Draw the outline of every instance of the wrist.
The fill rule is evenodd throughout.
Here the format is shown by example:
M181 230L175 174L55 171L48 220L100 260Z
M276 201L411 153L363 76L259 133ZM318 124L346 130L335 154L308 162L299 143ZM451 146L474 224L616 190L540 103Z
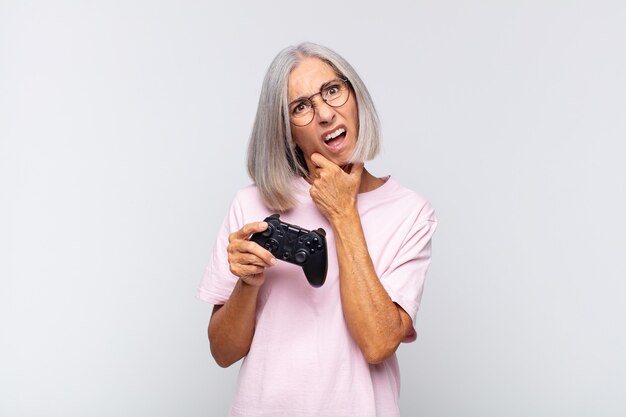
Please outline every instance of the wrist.
M328 220L335 231L338 231L345 227L350 227L354 225L360 223L360 217L356 205L348 209L340 211L332 214Z
M250 294L255 295L259 290L263 282L263 278L240 277L239 282L239 290L244 294Z

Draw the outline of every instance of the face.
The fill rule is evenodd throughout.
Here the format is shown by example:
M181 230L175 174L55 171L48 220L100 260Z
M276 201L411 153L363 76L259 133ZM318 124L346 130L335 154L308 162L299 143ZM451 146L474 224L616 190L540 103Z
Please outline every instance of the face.
M310 173L314 166L310 158L313 153L320 153L327 159L340 166L345 166L355 147L358 135L358 110L354 94L351 90L347 103L339 107L331 107L322 100L319 94L312 98L315 110L314 119L307 126L296 126L291 123L291 131L294 142L303 152ZM316 58L305 58L290 74L288 82L288 98L290 103L299 98L307 98L319 92L321 87L329 81L338 78L334 70L326 63Z

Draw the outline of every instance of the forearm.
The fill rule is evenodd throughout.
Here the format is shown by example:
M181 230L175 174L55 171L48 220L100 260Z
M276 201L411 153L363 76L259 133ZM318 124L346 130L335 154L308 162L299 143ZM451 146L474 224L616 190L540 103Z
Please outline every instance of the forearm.
M392 300L382 285L376 273L368 251L358 212L354 209L331 221L335 237L337 254L339 265L341 298L344 315L351 334L361 349L367 361L371 363L381 362L395 352L406 331L406 325L403 321L400 309Z
M249 285L239 280L227 302L221 307L216 306L211 318L208 329L208 334L212 356L221 367L227 367L244 357L249 351L254 333L256 313L256 307L259 287Z

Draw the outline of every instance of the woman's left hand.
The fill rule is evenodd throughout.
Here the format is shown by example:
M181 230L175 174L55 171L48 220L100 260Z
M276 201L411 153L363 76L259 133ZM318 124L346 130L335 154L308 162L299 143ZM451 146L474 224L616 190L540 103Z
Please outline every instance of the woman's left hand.
M323 214L331 223L342 215L348 214L352 210L356 210L356 203L361 181L361 177L363 170L363 163L359 163L346 166L345 170L318 153L314 153L311 157L311 161L316 165L315 171L310 173L312 183L310 194L313 200Z

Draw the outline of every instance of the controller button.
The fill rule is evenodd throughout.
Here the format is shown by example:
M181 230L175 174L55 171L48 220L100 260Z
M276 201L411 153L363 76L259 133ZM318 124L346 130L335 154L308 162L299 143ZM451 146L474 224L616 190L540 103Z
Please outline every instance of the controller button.
M271 236L273 233L273 227L270 225L268 225L268 228L264 231L262 232L262 236L267 237Z
M274 239L269 239L269 240L265 242L264 247L271 252L275 252L279 245L278 241L277 241Z
M296 262L301 264L305 263L308 257L306 251L302 250L299 250L295 255L295 260Z

